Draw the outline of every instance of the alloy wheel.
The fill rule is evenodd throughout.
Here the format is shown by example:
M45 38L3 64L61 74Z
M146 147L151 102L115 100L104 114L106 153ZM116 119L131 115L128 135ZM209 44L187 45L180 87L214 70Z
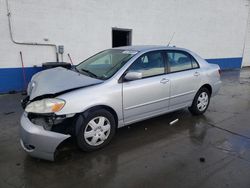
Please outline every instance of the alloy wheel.
M200 94L197 101L197 107L199 111L204 111L207 107L209 101L209 97L207 93L205 92L204 92L200 93Z
M103 116L99 116L90 120L87 125L84 131L84 138L87 143L92 146L98 146L102 144L108 137L110 133L111 127L109 120L105 117Z

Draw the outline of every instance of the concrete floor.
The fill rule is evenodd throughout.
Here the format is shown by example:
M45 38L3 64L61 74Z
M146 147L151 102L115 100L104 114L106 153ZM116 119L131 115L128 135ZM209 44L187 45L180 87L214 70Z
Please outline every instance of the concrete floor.
M17 94L0 96L0 188L17 187L39 187L44 188L61 187L160 187L204 187L230 187L235 188L250 187L250 69L244 69L240 71L227 71L222 74L223 86L218 95L212 99L209 109L203 116L197 117L192 116L187 110L182 110L119 129L113 141L105 149L90 153L85 153L78 150L74 143L67 143L64 148L64 158L54 163L29 157L22 149L19 143L18 126L22 111L19 100L24 96ZM178 117L180 121L171 127L168 123Z

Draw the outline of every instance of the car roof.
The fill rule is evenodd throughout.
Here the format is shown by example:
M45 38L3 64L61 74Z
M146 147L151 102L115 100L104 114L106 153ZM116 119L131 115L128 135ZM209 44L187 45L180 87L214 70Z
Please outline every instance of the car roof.
M124 50L133 51L137 51L141 52L151 50L160 50L164 49L175 50L179 50L188 51L187 49L175 47L168 46L158 45L137 45L133 46L126 46L113 48L116 49Z
M195 53L190 50L184 48L174 47L176 46L153 45L137 45L135 46L126 46L114 48L112 49L117 49L131 51L136 51L142 53L155 50L178 50L186 52L192 55L199 63L200 64L204 65L208 63L201 57Z

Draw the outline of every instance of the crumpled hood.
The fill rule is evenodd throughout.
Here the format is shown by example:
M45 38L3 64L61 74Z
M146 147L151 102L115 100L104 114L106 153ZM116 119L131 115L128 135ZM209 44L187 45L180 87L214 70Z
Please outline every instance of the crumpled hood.
M66 69L61 67L57 67L57 68L50 69L42 71L34 75L31 80L28 86L27 91L28 95L30 96L30 100L42 95L53 94L59 93L64 91L82 87L84 87L100 83L104 82L103 81L98 79L92 78L81 74L71 70Z

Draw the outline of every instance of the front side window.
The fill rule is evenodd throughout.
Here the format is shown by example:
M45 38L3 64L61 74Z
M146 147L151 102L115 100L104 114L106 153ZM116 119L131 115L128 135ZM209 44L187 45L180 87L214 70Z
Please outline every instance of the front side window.
M186 70L192 69L192 61L191 56L183 52L175 51L170 51L168 52L167 53L169 69L170 72L176 72Z
M105 80L109 78L115 74L125 63L137 53L137 51L130 51L115 49L109 49L111 50L106 50L95 55L84 61L78 65L76 67L76 71L94 78Z
M136 60L129 68L129 72L141 72L142 74L142 78L151 77L151 76L160 75L165 73L165 69L164 60L161 52L159 51L155 51L157 52L150 52L143 55Z

